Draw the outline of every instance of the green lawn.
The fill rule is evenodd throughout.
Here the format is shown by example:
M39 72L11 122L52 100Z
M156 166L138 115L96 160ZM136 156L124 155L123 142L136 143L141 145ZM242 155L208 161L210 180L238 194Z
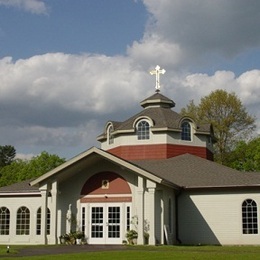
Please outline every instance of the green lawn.
M63 260L71 259L75 260L79 259L98 260L105 260L110 259L117 260L121 259L150 260L157 260L161 259L165 260L170 259L214 259L235 259L241 259L245 260L250 259L260 259L260 247L256 246L188 246L129 246L126 250L122 251L104 252L87 252L75 254L51 255L38 256L28 257L19 258L19 259L28 259L37 260L44 259L54 259L52 258ZM15 255L12 258L13 253L17 252L23 247L16 246L12 246L11 250L11 254L6 254L6 247L0 245L0 259L7 259L11 260L14 259L18 259ZM4 256L8 255L8 257Z

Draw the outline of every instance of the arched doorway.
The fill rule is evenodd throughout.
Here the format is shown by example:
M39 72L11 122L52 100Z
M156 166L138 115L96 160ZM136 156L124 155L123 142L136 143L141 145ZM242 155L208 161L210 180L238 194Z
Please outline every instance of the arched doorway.
M122 244L122 240L125 240L125 231L130 228L131 205L132 199L131 190L126 180L118 174L113 172L101 172L94 175L86 181L81 191L81 223L89 244Z

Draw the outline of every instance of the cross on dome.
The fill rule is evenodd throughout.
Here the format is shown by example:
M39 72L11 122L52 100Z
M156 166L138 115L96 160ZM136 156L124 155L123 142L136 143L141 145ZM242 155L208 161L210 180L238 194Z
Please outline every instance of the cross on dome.
M155 85L156 92L160 92L160 74L163 74L167 71L163 69L160 69L160 67L158 64L155 68L155 70L150 71L151 76L152 75L156 75L156 87Z

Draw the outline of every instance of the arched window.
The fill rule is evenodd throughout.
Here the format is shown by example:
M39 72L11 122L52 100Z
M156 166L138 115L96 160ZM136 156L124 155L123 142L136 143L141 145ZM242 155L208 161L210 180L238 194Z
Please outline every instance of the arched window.
M0 210L0 235L9 235L10 223L10 213L9 209L5 207L1 207Z
M37 214L36 229L36 233L37 235L41 235L41 206L39 209L38 207ZM51 214L49 208L47 208L47 214L46 218L47 216L46 222L47 220L46 231L47 235L51 234L50 233L50 228Z
M16 227L16 234L19 235L29 235L30 231L30 212L28 208L23 206L24 207L20 207L17 212Z
M242 205L242 224L243 234L258 234L258 224L257 209L257 205L255 201L251 199L248 199L244 201Z
M181 125L182 132L181 133L181 138L182 140L191 141L191 126L189 122L183 122Z
M114 142L114 138L112 134L113 130L113 126L111 124L108 128L107 134L108 136L108 142L109 144L113 144Z
M143 120L139 122L137 126L137 132L138 140L146 140L150 138L150 126L148 122L144 120Z

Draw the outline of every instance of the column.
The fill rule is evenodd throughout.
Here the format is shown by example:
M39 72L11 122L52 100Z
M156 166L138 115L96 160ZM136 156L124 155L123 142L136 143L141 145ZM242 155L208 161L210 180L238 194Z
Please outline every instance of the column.
M155 197L156 183L147 180L147 187L148 191L147 198L147 206L148 212L147 216L149 216L149 217L148 221L150 226L149 235L149 243L150 245L154 245L156 244L155 233L156 228L155 217Z
M52 203L51 220L51 228L50 233L53 237L54 235L54 243L57 244L58 242L58 237L59 235L57 233L57 193L58 195L57 181L54 181L52 184L52 188L51 192L52 198Z
M48 191L47 188L47 184L46 184L40 188L41 196L41 201L42 199L41 206L41 232L42 240L43 244L47 244L47 234L46 230L47 224L47 201L48 197L47 195Z
M137 198L137 203L136 201L137 208L138 224L138 228L137 233L138 231L138 237L137 244L144 244L143 230L144 216L144 181L142 177L140 176L138 176L138 181Z

